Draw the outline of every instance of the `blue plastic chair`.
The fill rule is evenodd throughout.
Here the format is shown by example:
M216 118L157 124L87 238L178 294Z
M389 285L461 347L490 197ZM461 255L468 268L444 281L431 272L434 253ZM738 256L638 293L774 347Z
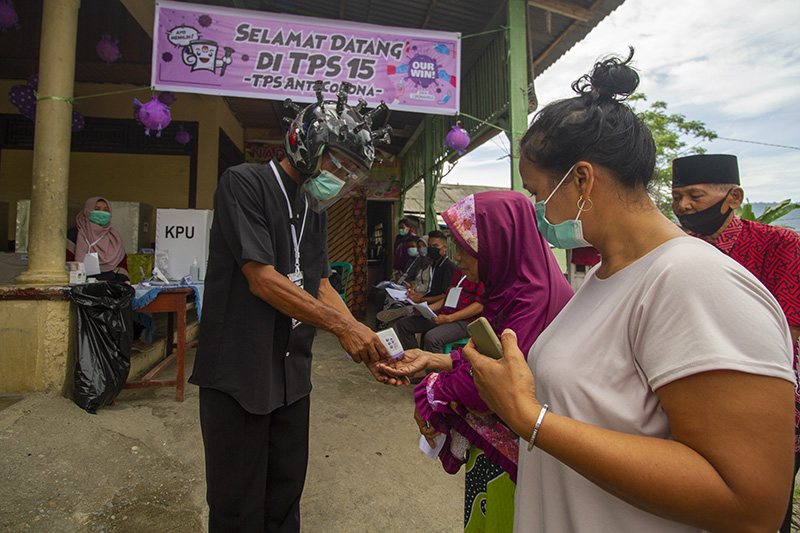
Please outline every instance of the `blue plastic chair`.
M335 262L330 265L332 270L337 269L340 274L342 282L342 291L339 293L346 305L346 294L348 281L353 267L350 263L344 262Z
M449 354L454 348L461 347L465 346L468 342L470 338L463 338L463 339L449 343L444 346L443 350L445 354Z

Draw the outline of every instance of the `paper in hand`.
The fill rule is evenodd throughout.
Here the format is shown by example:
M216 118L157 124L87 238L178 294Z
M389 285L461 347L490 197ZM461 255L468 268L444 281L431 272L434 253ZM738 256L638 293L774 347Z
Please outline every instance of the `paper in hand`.
M431 448L426 439L422 434L420 437L419 446L420 450L427 454L431 459L436 460L445 443L446 436L444 434L440 434L434 438L435 448Z

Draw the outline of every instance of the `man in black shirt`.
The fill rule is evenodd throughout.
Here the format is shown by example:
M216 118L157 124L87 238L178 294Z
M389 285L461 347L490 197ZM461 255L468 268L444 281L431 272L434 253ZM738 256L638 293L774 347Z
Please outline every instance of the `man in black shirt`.
M216 190L199 343L191 383L200 386L200 414L205 450L209 531L299 531L299 504L307 466L311 349L316 326L335 333L353 361L367 363L377 379L400 384L381 375L372 366L387 353L373 331L356 321L328 280L330 269L327 251L327 217L325 209L364 178L374 159L374 140L387 132L370 132L371 113L360 115L361 105L353 109L346 105L346 92L340 92L338 102L323 101L320 89L317 102L300 111L285 139L287 158L267 165L245 164L226 169Z

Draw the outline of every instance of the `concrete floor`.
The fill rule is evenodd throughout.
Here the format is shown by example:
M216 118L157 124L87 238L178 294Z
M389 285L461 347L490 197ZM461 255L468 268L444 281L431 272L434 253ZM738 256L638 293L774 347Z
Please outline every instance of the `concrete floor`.
M204 532L206 520L203 450L197 411L197 388L189 384L184 403L174 402L174 389L124 390L114 406L105 407L96 415L87 414L68 399L52 394L37 393L0 402L0 531L9 532L154 532ZM348 361L334 336L320 331L315 342L309 468L302 504L302 530L306 532L454 532L462 530L463 500L463 474L452 476L417 449L419 435L413 420L412 389L388 387L375 382L364 367ZM194 351L190 352L186 368L191 369Z

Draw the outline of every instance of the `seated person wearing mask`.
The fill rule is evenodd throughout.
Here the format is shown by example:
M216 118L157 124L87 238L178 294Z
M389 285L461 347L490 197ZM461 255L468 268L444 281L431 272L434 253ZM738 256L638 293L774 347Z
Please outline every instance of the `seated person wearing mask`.
M393 324L404 350L419 348L416 338L416 333L423 333L423 344L424 350L434 353L444 353L444 345L468 337L466 327L470 319L479 315L483 309L483 304L478 301L479 296L483 294L483 283L470 281L460 270L456 270L445 298L436 301L429 306L437 315L435 319L431 319L415 315L402 318L398 320Z
M109 281L128 282L127 257L121 237L117 231L111 227L111 209L110 204L104 197L92 197L87 200L83 209L76 217L76 226L68 229L66 259L68 261L87 262L87 255L94 254L97 258L93 260L99 265L100 272L87 275L101 281Z
M450 287L450 283L456 270L456 264L446 256L447 246L447 238L440 230L432 230L428 236L427 258L429 266L425 269L430 282L426 292L409 291L408 298L416 303L426 302L430 305L445 298L447 291ZM407 306L380 311L377 315L378 321L388 323L394 320L412 314L413 308Z

